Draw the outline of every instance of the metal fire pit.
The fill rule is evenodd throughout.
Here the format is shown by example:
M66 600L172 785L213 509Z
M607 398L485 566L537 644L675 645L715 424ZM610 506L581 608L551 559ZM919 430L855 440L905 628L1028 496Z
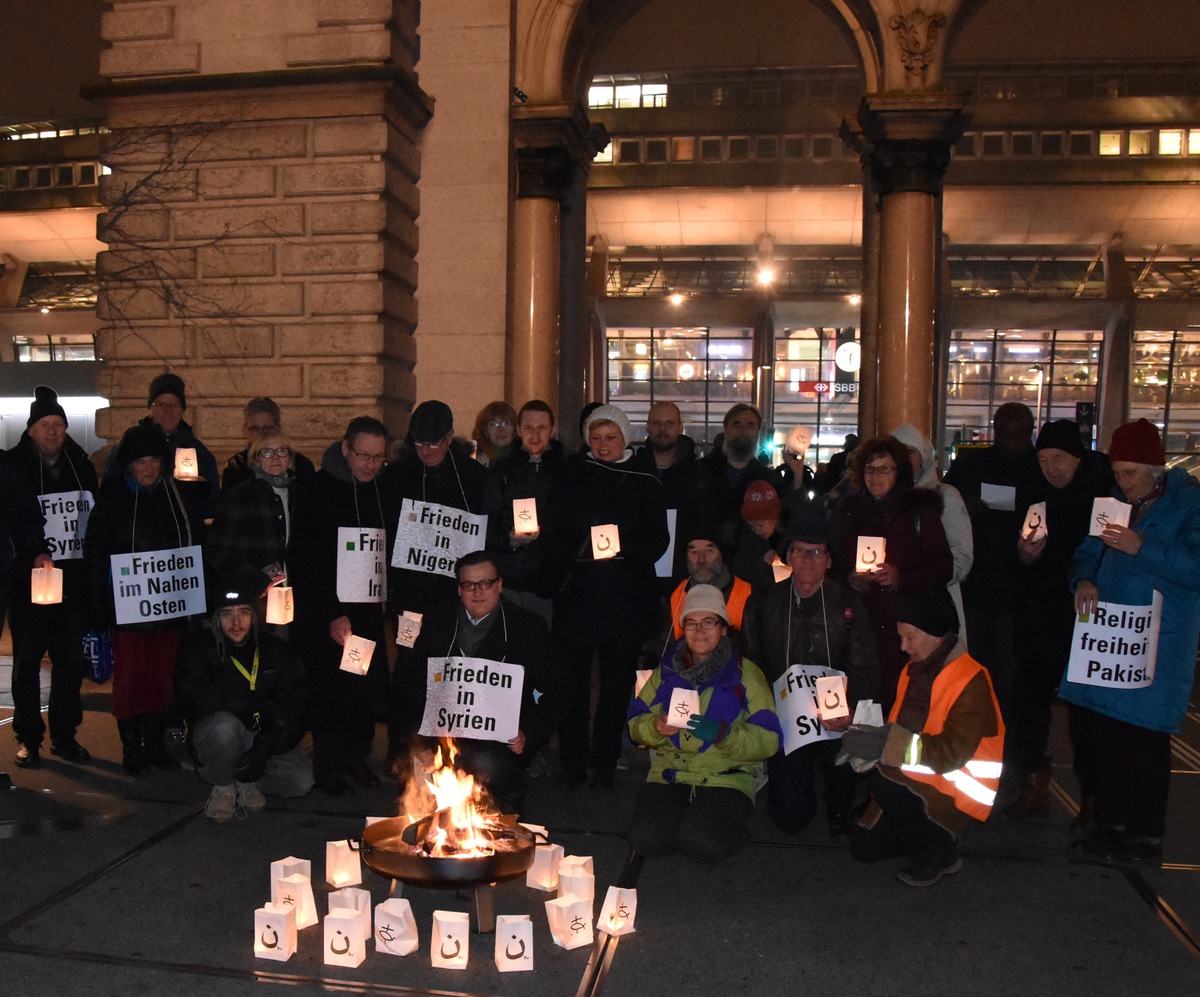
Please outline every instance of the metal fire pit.
M493 834L499 847L492 855L432 857L424 854L410 842L418 840L414 832L418 825L409 823L405 818L392 818L375 822L365 829L359 847L364 863L377 874L392 881L392 896L400 895L402 883L434 889L473 889L473 926L476 933L489 933L494 930L491 885L522 876L532 865L535 854L536 838L531 832L517 824L515 817L505 816L503 829Z

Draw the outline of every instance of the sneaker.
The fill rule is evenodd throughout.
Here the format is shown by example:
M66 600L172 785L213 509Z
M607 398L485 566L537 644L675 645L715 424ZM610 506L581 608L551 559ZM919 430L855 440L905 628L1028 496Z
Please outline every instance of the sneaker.
M1161 867L1163 848L1161 838L1127 836L1114 843L1113 847L1098 857L1101 863L1108 866L1132 868L1139 867Z
M247 811L256 812L264 810L266 806L266 799L255 783L236 782L236 805Z
M932 886L939 882L945 876L956 874L963 868L961 857L957 857L952 863L944 867L924 866L906 868L897 873L896 878L907 885L920 888Z
M237 803L237 791L234 785L214 786L205 807L205 816L217 823L227 823L234 815L235 807Z

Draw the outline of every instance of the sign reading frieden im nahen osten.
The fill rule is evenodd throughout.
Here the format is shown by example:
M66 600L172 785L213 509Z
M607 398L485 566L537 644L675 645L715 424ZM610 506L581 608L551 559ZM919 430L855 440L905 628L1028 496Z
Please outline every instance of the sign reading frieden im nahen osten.
M507 742L518 735L524 676L524 666L480 658L453 656L444 658L429 658L426 705L420 730L420 735L436 737L459 737Z
M199 545L153 551L111 555L110 560L116 625L150 622L206 613L202 553Z

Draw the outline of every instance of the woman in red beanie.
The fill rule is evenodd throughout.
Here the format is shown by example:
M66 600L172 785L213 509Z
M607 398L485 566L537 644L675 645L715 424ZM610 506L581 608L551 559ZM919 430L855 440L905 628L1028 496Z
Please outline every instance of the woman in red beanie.
M1113 495L1131 505L1129 526L1108 525L1099 536L1087 536L1075 553L1070 578L1078 614L1088 613L1095 625L1097 604L1110 604L1138 618L1162 595L1154 668L1136 666L1079 671L1069 667L1060 688L1060 698L1094 712L1097 830L1077 843L1081 850L1109 864L1157 864L1161 861L1171 762L1170 734L1178 732L1184 719L1193 682L1200 629L1200 489L1182 469L1165 470L1166 455L1157 428L1144 418L1116 429L1109 452L1116 483Z

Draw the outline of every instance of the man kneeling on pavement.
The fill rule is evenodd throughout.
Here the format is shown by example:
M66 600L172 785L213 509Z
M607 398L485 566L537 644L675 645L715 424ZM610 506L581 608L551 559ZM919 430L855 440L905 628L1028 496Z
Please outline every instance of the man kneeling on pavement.
M401 647L397 658L398 724L403 731L418 732L425 709L430 659L459 656L520 665L524 670L517 736L505 742L456 735L457 764L487 789L500 813L522 813L530 762L558 726L563 708L562 667L543 618L502 598L503 582L493 552L477 551L461 556L456 565L458 599L426 612L411 651ZM420 740L415 750L433 746L431 740Z
M1004 726L988 672L968 655L958 635L958 616L949 594L943 590L904 596L897 623L902 650L910 659L902 672L888 723L878 727L853 724L843 736L844 758L858 771L870 771L871 802L851 837L851 853L862 862L904 856L910 863L896 875L901 882L918 887L930 886L963 868L958 849L962 834L972 820L986 821L994 802L1001 772Z
M177 702L187 721L199 776L213 787L204 813L218 823L265 808L265 793L287 798L306 795L313 786L312 764L299 744L303 731L306 690L303 664L285 642L259 627L256 606L266 584L265 576L250 575L247 579L219 588L210 627L187 636L180 646L174 671Z

